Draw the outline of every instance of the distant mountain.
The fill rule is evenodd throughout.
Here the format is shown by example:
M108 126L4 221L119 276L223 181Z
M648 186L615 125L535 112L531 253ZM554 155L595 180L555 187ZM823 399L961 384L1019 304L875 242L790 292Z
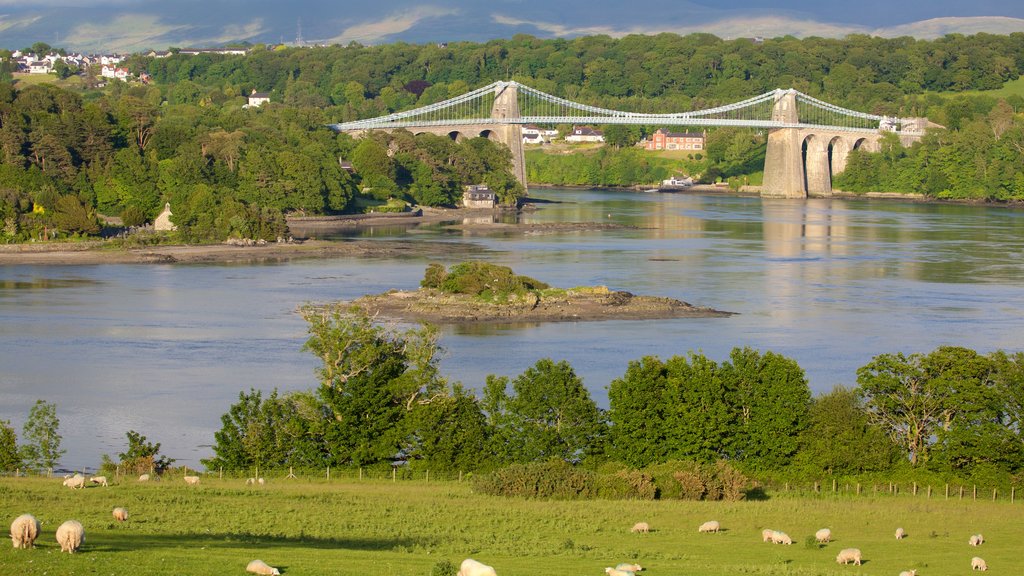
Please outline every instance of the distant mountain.
M932 39L941 37L948 34L957 33L967 35L983 32L995 34L1008 34L1016 32L1024 32L1024 19L1004 17L951 17L947 18L937 18L877 29L870 33L877 36L890 37L910 36L921 39Z

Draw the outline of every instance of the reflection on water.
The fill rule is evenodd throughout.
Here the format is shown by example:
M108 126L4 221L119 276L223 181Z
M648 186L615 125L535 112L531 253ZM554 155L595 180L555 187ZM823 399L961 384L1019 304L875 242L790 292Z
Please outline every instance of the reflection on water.
M599 403L607 406L607 385L625 372L628 362L648 354L666 357L695 350L722 360L735 345L775 351L797 359L817 392L855 383L855 371L878 353L927 351L946 343L986 350L1021 350L1018 336L1024 329L1024 213L1000 208L842 199L787 201L716 195L540 190L533 194L559 201L521 215L523 222L611 222L625 228L524 235L474 235L471 241L490 249L479 256L558 286L605 285L612 289L667 296L740 314L729 318L447 327L442 332L444 374L478 390L488 374L518 375L542 357L569 360ZM124 433L131 428L162 444L168 455L192 466L207 455L221 416L244 389L302 390L315 386L315 358L301 351L307 328L295 312L302 303L348 299L393 288L416 288L428 260L408 257L363 260L340 258L272 264L218 266L122 265L79 267L28 266L0 267L0 420L10 420L18 431L37 397L57 402L69 467L96 466L100 454L124 451ZM401 237L462 242L462 232L436 224L422 227L384 226L358 232L360 236L385 239Z

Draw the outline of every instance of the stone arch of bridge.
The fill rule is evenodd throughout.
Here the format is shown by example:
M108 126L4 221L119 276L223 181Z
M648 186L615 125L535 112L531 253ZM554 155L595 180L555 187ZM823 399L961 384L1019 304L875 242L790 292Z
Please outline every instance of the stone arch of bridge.
M811 132L803 138L801 145L802 157L804 168L804 188L807 194L816 195L827 195L831 193L830 142L826 137Z

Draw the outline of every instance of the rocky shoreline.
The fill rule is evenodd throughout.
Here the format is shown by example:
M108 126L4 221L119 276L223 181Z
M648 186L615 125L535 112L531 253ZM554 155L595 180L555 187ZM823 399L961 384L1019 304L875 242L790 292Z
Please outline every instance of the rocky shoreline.
M444 293L434 289L421 289L414 291L390 291L382 294L366 296L345 304L355 307L373 316L403 321L429 322L440 324L498 324L528 322L562 322L610 320L642 320L684 318L728 317L734 313L696 306L673 298L634 295L628 292L610 290L605 287L584 287L564 290L547 290L510 297L506 302L493 302L469 295Z

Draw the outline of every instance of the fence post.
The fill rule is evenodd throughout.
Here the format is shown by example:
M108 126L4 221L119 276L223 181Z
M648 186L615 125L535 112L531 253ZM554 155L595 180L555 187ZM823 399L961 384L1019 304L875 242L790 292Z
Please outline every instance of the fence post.
M425 482L429 483L429 470L426 470L425 477Z
M459 473L458 482L461 483L462 481L463 472L460 469ZM1011 500L1012 502L1012 497Z
M392 469L392 481L395 482L396 480L396 472L397 468L393 466Z
M1011 496L1010 500L1012 504L1013 503L1015 499L1015 487L1011 487Z
M976 500L977 498L977 488L976 483L973 487L972 499Z
M912 493L912 495L916 496L918 491L918 486L916 480L913 484Z
M959 499L962 500L963 498L963 496L964 488L962 484L959 489Z
M995 501L996 501L997 497L997 488L995 488L993 489L993 493L992 500Z
M327 473L326 475L327 481L330 481L330 466L328 466L327 469Z
M949 485L947 482L945 485L945 499L948 500L949 496Z
M362 478L362 469L363 468L359 467L359 479L361 482Z
M860 495L861 491L861 484L858 482L856 485L856 494L859 495Z
M820 485L818 481L815 481L814 485L814 489L815 493L819 493L820 491Z
M219 478L222 479L223 479L223 469L222 465L219 469Z
M930 499L931 497L932 492L932 488L930 484L928 487L927 496L927 498Z
M837 490L837 482L835 478L833 478L832 487L832 491L834 494Z

